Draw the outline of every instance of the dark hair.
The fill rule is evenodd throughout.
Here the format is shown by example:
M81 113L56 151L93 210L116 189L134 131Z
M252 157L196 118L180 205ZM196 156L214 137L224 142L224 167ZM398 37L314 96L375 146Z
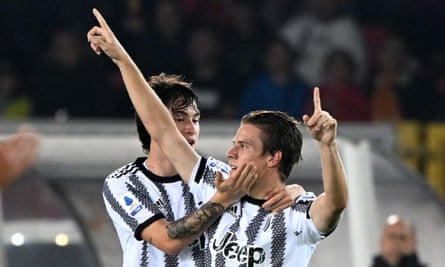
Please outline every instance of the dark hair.
M149 84L156 93L167 108L175 112L183 110L192 105L198 112L199 106L198 96L194 92L191 86L191 83L184 81L183 76L162 73L161 74L150 77L148 81ZM135 117L138 135L140 141L144 152L148 153L150 147L151 137L136 111L135 113Z
M262 133L263 153L269 153L273 154L278 151L282 151L282 158L279 167L280 176L283 182L288 178L294 164L298 163L302 158L301 154L303 141L302 134L298 128L299 122L291 116L283 112L279 111L259 110L261 111L253 111L243 116L241 123L254 125L260 129Z

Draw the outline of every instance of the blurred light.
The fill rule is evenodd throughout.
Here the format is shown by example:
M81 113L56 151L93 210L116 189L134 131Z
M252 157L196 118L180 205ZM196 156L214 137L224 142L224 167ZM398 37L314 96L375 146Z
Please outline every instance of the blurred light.
M393 225L399 222L400 221L400 217L398 215L394 214L390 215L387 219L387 224L389 225Z
M67 234L63 233L60 233L56 235L55 240L54 240L56 245L63 247L63 246L67 246L69 243L70 242L69 237Z
M22 246L24 244L25 240L25 238L23 234L21 233L14 233L11 237L11 241L12 245L17 246Z

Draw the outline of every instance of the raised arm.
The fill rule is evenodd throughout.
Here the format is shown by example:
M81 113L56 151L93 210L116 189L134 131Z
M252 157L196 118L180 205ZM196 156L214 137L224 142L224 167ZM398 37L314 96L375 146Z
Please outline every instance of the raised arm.
M323 183L324 193L317 198L312 205L310 210L310 214L318 230L322 232L326 233L334 229L337 224L344 209L346 208L348 196L346 181L346 175L336 142L337 122L330 114L322 109L318 86L313 91L314 112L312 116L304 115L303 118L308 130L314 139L318 142L321 158Z
M144 125L150 134L154 141L156 141L169 159L173 164L180 175L188 183L193 168L199 157L199 156L190 146L185 139L180 133L176 127L169 111L152 89L137 66L118 40L105 20L97 9L93 9L93 13L98 21L99 25L91 28L87 35L90 46L95 53L99 55L103 52L118 66L128 93L133 104Z

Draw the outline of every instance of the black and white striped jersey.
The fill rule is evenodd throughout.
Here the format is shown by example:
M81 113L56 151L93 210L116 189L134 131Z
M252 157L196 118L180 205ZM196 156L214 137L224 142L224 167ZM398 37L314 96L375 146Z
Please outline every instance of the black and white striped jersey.
M300 267L307 266L316 247L325 236L318 231L309 215L309 207L316 197L313 193L306 193L297 200L295 205L275 215L264 210L261 206L265 201L251 198L246 196L228 208L219 221L212 226L207 232L209 241L208 245L211 253L211 266L223 267L228 266L285 266ZM202 158L196 165L189 187L196 194L194 199L205 201L211 197L215 191L214 181L217 170L228 170L228 167L222 167L220 162L210 158Z
M209 260L205 255L205 241L202 237L189 246L185 248L176 256L170 256L145 241L141 240L141 233L144 228L160 218L165 218L170 221L176 220L196 210L197 205L188 187L179 176L167 177L160 177L147 170L144 166L145 158L139 158L134 162L130 163L116 170L106 177L103 188L103 196L106 209L113 222L116 231L118 235L123 252L123 267L174 266L211 266L204 261Z

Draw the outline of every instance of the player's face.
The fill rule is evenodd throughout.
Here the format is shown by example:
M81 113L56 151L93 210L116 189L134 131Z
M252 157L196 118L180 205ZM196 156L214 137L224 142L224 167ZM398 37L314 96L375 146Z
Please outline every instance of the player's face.
M187 108L180 110L174 111L176 112L171 111L173 119L174 119L176 126L180 132L185 138L190 145L195 148L199 136L200 128L200 114L198 110L193 106L188 106Z
M262 177L262 175L267 168L267 164L270 158L272 157L270 153L263 153L263 143L261 137L261 129L253 125L249 124L242 124L239 128L235 136L231 148L225 153L229 160L229 164L233 170L244 165L250 162L253 162L257 168L258 177Z

